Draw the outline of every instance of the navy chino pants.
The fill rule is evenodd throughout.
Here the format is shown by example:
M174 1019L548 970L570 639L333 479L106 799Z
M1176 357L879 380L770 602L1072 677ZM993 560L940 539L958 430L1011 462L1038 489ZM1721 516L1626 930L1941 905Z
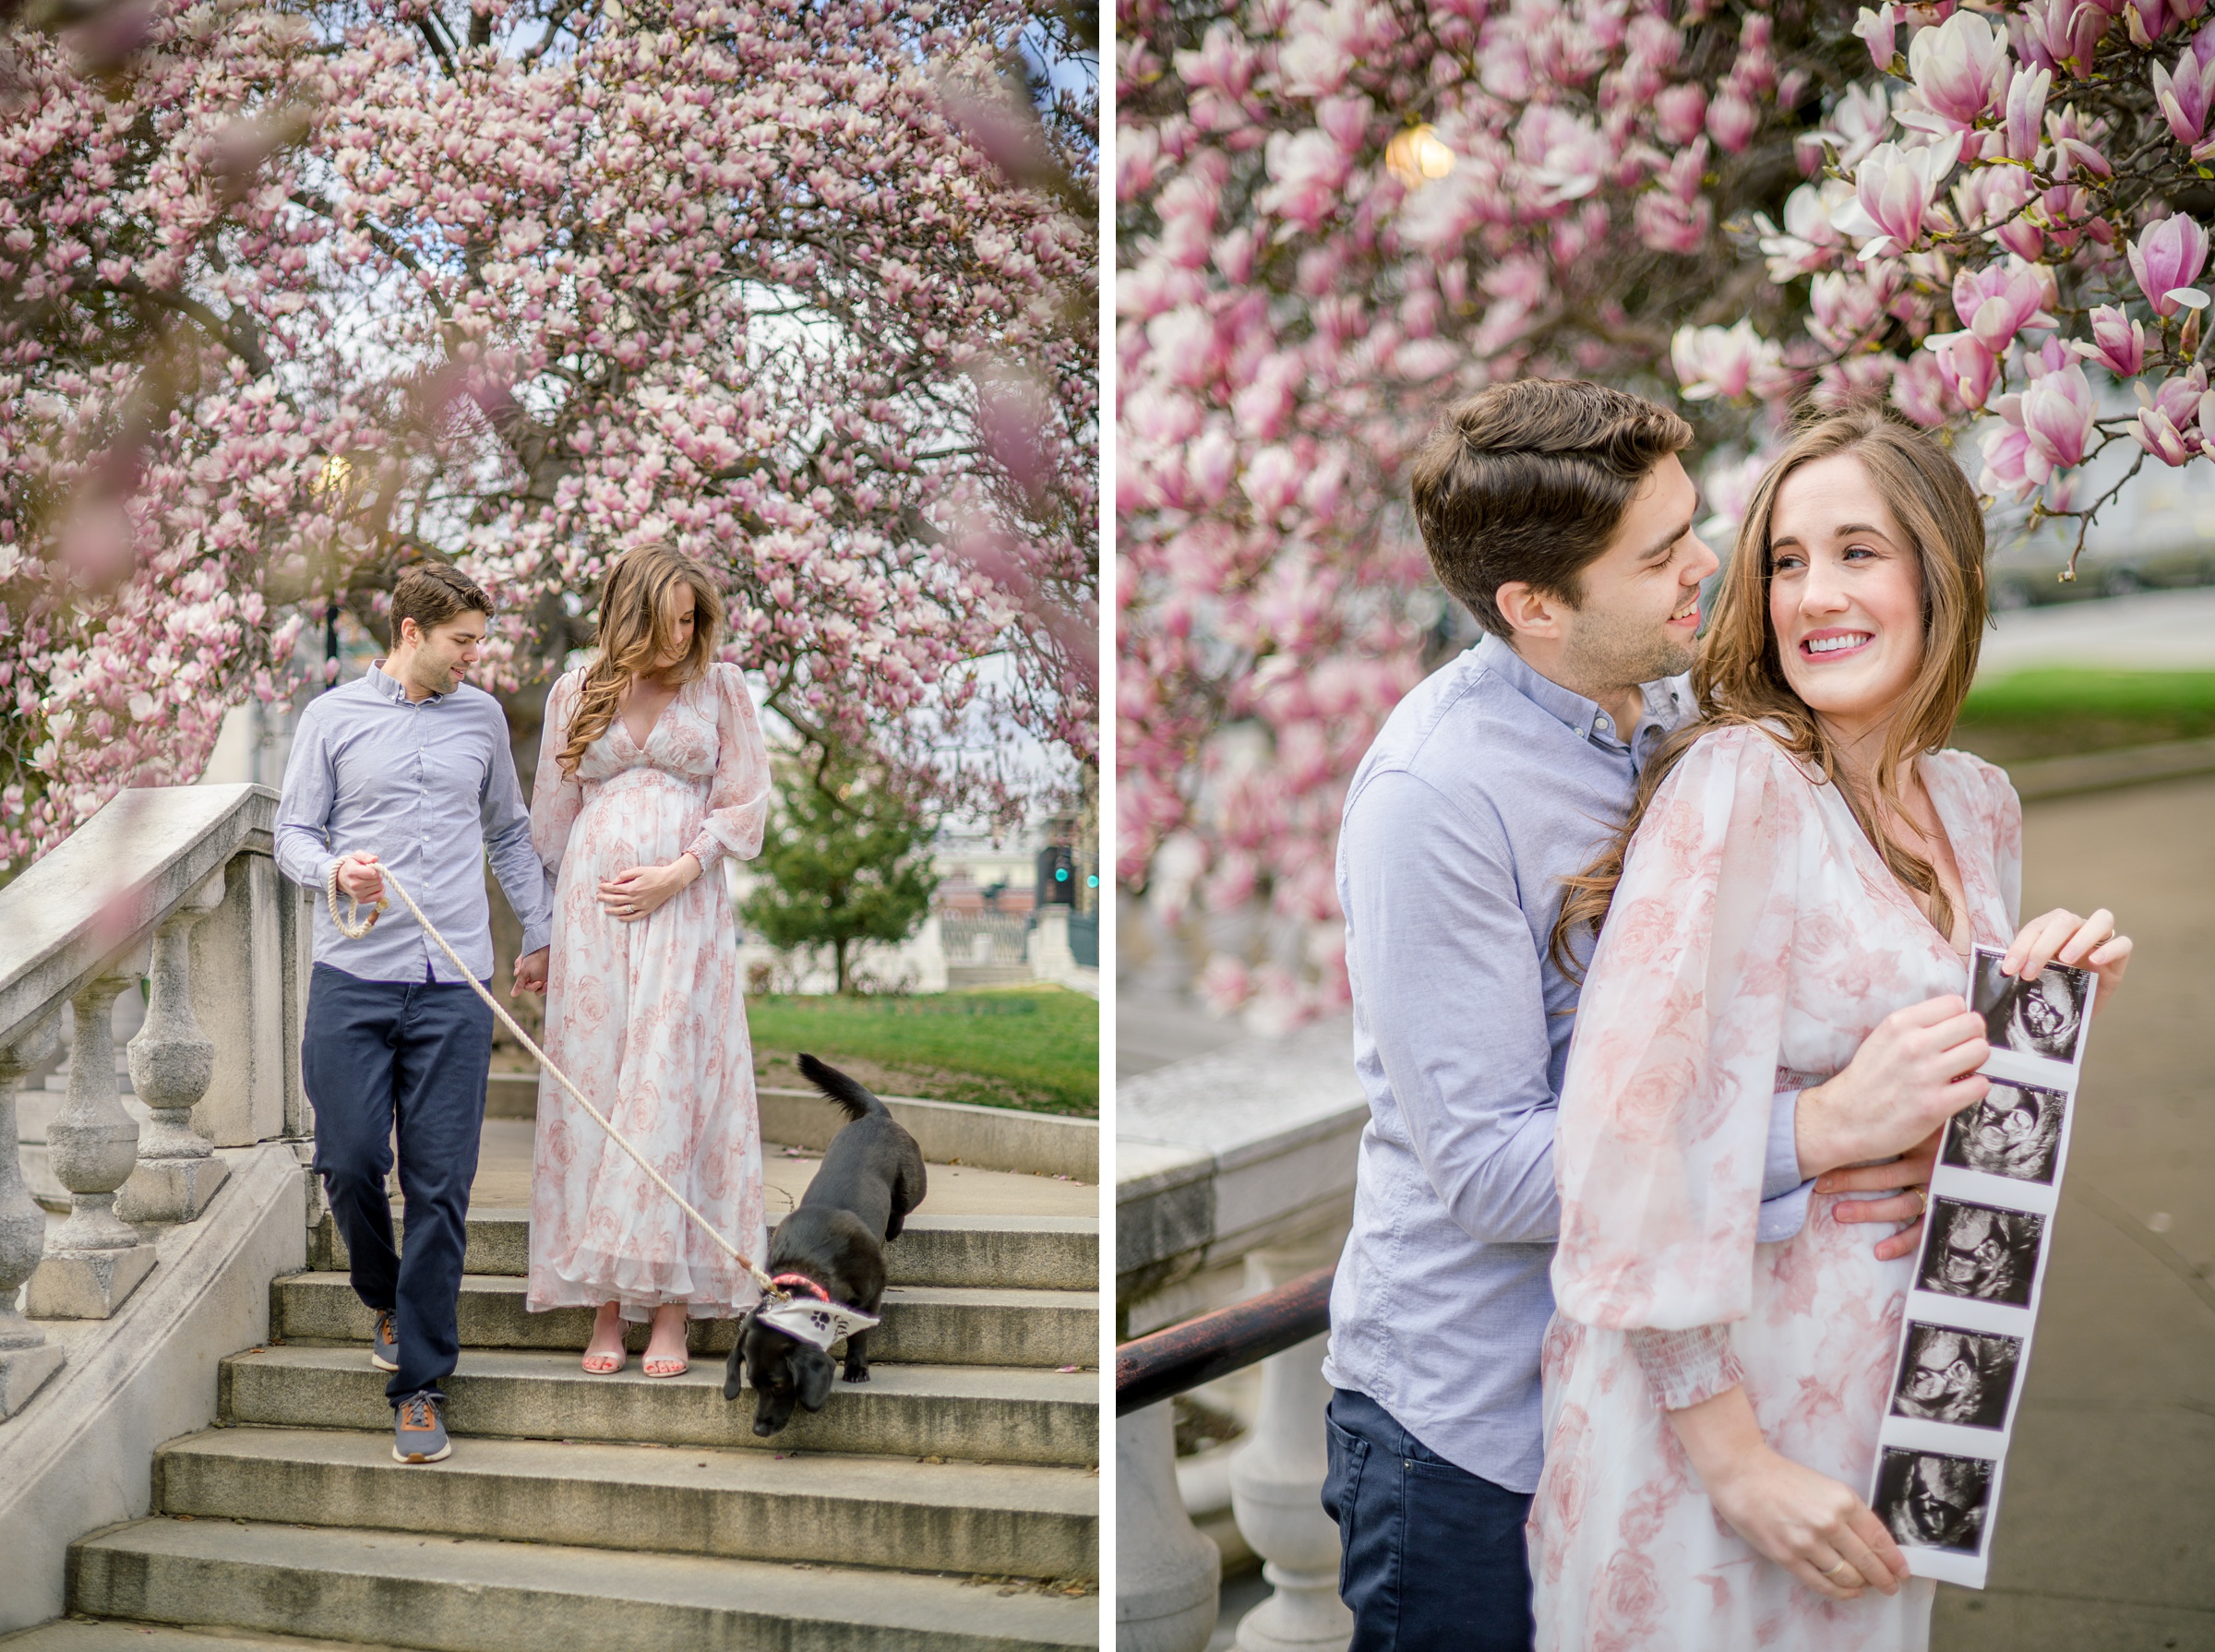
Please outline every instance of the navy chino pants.
M1328 1468L1321 1501L1342 1536L1340 1595L1357 1621L1348 1652L1529 1652L1535 1634L1524 1526L1533 1497L1503 1489L1438 1457L1365 1394L1339 1388L1326 1407Z
M350 1252L352 1285L365 1305L395 1311L400 1369L387 1383L392 1405L424 1390L445 1398L439 1384L458 1363L458 1295L463 1269L469 1193L477 1165L494 1028L493 1014L466 983L368 981L318 963L312 973L302 1052L304 1085L316 1111L316 1170L322 1176L337 1227ZM395 1130L405 1212L404 1253L395 1249L386 1183Z

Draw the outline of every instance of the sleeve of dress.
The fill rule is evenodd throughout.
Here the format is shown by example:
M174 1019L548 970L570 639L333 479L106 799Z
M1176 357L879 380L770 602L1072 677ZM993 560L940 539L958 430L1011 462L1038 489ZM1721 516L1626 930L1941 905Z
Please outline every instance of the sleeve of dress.
M742 672L735 665L719 664L712 668L719 741L715 772L710 787L706 818L698 835L687 847L706 873L725 853L741 860L754 857L761 849L769 808L770 766L754 704Z
M2020 797L2004 772L1995 766L1987 765L1986 780L1993 798L1994 830L1988 835L1994 845L1994 871L2006 913L2010 933L2020 924L2022 856L2021 810Z
M576 778L564 776L557 758L567 743L569 726L578 700L579 676L572 671L558 678L549 693L542 724L542 744L534 776L530 815L533 845L550 880L557 876L571 829L582 807L581 784Z
M1687 1330L1633 1329L1625 1334L1628 1346L1640 1366L1658 1406L1664 1410L1685 1409L1724 1393L1743 1381L1743 1370L1731 1347L1727 1326L1709 1325Z
M1812 818L1809 789L1781 748L1757 727L1720 729L1698 741L1662 784L1631 848L1583 993L1562 1093L1556 1165L1562 1215L1551 1278L1561 1311L1586 1325L1682 1331L1729 1323L1750 1311L1757 1222L1768 1153L1803 835Z

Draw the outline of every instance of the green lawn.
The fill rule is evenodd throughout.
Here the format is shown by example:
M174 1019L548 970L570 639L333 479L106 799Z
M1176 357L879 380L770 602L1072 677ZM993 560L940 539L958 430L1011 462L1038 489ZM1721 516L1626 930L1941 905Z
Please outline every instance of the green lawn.
M1951 743L1999 762L2215 736L2215 671L2130 671L2053 668L2016 673L1980 685L1971 691Z
M1100 1003L1084 995L1051 986L868 998L773 996L751 999L745 1005L760 1083L781 1087L805 1087L792 1059L803 1050L842 1069L881 1093L1097 1118Z

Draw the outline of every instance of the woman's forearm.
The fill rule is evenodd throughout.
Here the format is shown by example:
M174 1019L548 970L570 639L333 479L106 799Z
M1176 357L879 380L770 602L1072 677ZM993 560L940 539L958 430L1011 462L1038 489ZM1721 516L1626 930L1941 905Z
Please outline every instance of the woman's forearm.
M1664 1413L1712 1500L1720 1498L1729 1485L1770 1452L1742 1384L1735 1384L1693 1406Z

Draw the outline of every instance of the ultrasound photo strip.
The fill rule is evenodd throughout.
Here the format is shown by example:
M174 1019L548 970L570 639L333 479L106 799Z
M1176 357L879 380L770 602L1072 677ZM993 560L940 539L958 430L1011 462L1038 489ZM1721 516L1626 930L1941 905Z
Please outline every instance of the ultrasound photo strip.
M1978 947L1970 964L1969 1001L1985 1024L1993 1050L1982 1071L1989 1082L1986 1096L1948 1121L1932 1178L1922 1244L1915 1262L1870 1494L1871 1506L1900 1545L1913 1574L1981 1588L1985 1581L2008 1443L2029 1361L2097 984L2092 973L2054 964L2029 981L2003 976L1999 951Z

